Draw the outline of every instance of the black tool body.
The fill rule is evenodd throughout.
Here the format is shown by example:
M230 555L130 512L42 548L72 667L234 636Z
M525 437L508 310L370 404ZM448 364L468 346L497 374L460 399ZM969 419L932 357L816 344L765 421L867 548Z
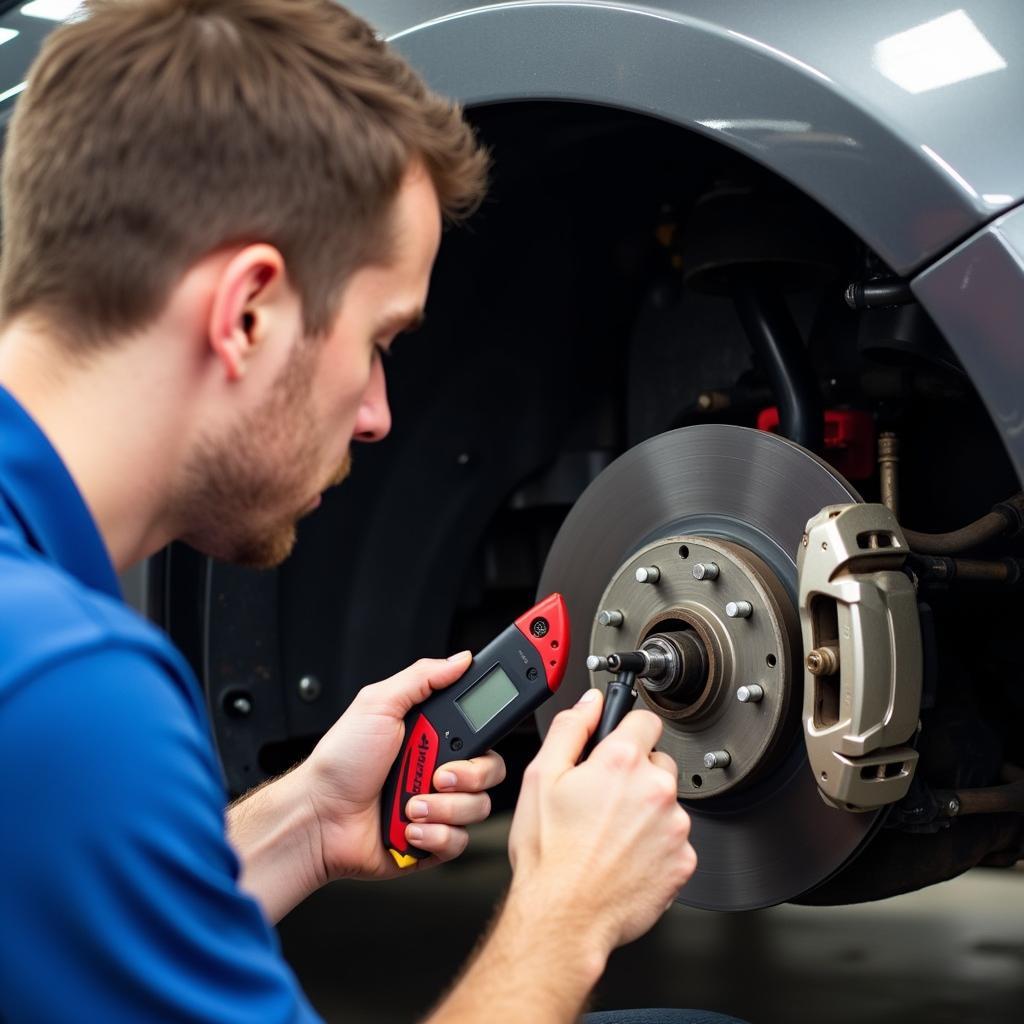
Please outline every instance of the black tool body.
M382 795L382 829L384 844L400 867L406 868L430 854L411 845L405 837L407 803L412 797L431 792L433 776L438 767L448 762L476 757L492 747L557 690L564 675L569 653L570 633L567 609L559 594L552 594L530 609L475 655L467 671L453 684L436 692L406 715L404 744L388 776Z
M601 718L595 731L585 748L582 759L588 758L595 747L618 726L633 707L637 697L635 686L635 672L628 669L622 669L608 686L605 695Z

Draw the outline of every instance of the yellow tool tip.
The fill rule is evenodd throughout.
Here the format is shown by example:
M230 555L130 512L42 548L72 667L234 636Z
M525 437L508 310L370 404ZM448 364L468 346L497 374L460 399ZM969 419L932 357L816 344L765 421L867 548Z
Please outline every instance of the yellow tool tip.
M403 854L393 849L388 849L399 868L404 869L412 866L417 863L417 858L410 855Z

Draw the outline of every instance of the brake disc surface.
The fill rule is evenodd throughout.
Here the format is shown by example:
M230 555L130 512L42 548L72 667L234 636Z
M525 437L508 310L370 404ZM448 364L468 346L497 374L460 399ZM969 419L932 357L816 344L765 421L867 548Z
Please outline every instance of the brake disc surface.
M554 542L541 577L539 593L562 592L574 628L572 657L560 691L537 712L541 732L545 735L556 712L574 703L589 685L605 685L613 677L585 669L590 630L605 590L624 562L647 545L675 536L714 538L744 546L766 564L795 605L797 590L796 555L807 520L824 506L861 500L853 488L826 464L804 449L775 435L734 425L692 426L659 435L628 451L601 473L575 504ZM692 819L691 840L698 854L699 869L676 898L681 903L707 909L736 910L760 908L793 899L825 881L858 853L881 821L881 812L853 813L828 807L820 797L807 760L802 733L798 730L767 775L742 790L703 800L681 800ZM802 701L802 656L792 658L791 700ZM693 765L679 765L682 772L693 771Z

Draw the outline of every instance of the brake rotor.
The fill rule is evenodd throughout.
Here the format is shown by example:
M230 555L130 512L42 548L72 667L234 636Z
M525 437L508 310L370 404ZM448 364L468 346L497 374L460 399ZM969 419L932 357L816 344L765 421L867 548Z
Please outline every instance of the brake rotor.
M881 821L881 812L853 813L828 806L821 798L808 763L798 719L803 687L802 650L794 623L797 589L796 555L806 522L824 506L862 500L846 481L813 454L777 435L732 425L699 425L661 434L628 451L599 475L577 501L554 541L540 581L539 593L561 592L575 628L575 650L559 692L536 713L544 735L557 711L574 703L590 685L606 686L613 676L585 668L587 654L626 650L661 630L694 628L708 651L708 684L681 707L646 693L636 706L647 706L666 721L660 745L680 766L680 800L692 818L691 840L700 858L696 873L676 897L679 902L704 909L751 910L794 899L828 879L859 853ZM727 771L702 769L700 755L729 745L731 758ZM756 708L744 707L735 699L739 685L759 684L766 695ZM714 559L722 574L714 583L694 577L692 565ZM635 569L656 563L664 572L656 587L637 582ZM621 609L624 621L616 630L595 624L598 612ZM744 618L723 613L727 603L751 605Z

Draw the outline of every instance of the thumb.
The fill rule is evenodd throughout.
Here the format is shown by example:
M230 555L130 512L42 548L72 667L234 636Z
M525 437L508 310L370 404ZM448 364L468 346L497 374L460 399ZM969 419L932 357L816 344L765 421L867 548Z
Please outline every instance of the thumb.
M560 774L576 765L582 755L588 740L598 726L603 705L602 692L595 688L585 692L574 706L559 713L553 720L547 736L534 761L542 773Z
M378 696L388 707L389 713L402 718L416 705L423 702L435 691L449 686L466 672L472 660L471 652L465 650L446 659L421 659L412 665L377 684Z

